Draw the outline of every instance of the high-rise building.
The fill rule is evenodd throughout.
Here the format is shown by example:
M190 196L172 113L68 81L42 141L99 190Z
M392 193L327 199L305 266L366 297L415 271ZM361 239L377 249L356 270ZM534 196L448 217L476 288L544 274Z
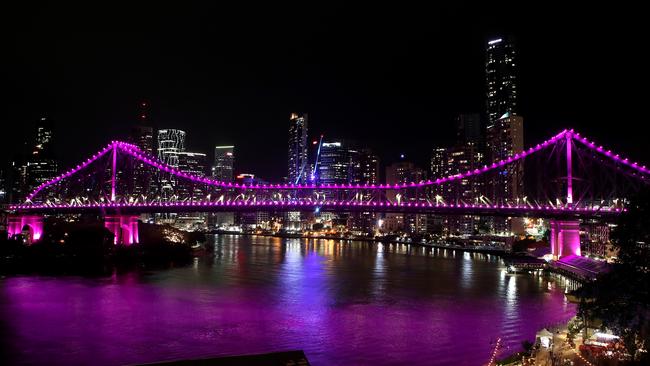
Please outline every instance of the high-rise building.
M140 102L140 112L137 123L133 125L131 130L130 141L144 151L152 155L154 151L154 141L153 128L151 125L148 112L148 102Z
M229 182L233 182L234 149L234 146L230 145L230 146L215 146L214 164L212 168L212 177L218 181Z
M225 146L216 146L214 151L214 161L211 172L212 178L218 181L227 182L232 182L234 178L234 145L227 145ZM234 212L219 212L215 213L211 213L208 217L210 227L217 227L233 225L235 221Z
M487 127L487 147L491 162L495 162L506 159L516 154L523 152L524 147L523 124L523 117L514 115L507 113L493 125ZM500 202L504 203L507 201L514 204L517 199L523 198L524 194L523 180L524 168L523 161L520 160L514 163L506 165L503 169L499 169L492 175L489 187L492 198L496 203Z
M158 146L157 150L159 159L172 167L178 167L178 152L185 151L185 139L186 135L185 131L174 129L162 129L158 131Z
M354 164L352 160L352 155L350 147L344 141L334 141L332 142L323 142L321 148L320 159L318 167L318 181L322 184L342 184L351 183L354 178Z
M377 184L379 181L379 157L369 149L362 149L358 151L356 159L353 155L352 160L355 173L352 183L365 184Z
M289 126L288 161L288 179L289 183L305 183L309 174L308 169L308 116L305 112L304 114L292 113L290 117Z
M271 222L271 216L268 211L257 211L253 212L239 212L236 216L236 222L243 227L247 229L258 228L265 229L269 229ZM268 182L255 176L255 174L245 173L236 175L235 180L237 182L249 186L259 184L267 184Z
M367 184L379 184L379 157L367 148L362 149L350 149L351 166L353 175L350 183L358 184L362 185ZM355 232L359 234L364 233L373 233L379 214L367 211L369 212L356 212L350 215L348 219L347 226L350 231ZM368 199L372 195L369 192L364 195L360 194L359 199Z
M486 130L486 155L488 164L502 160L521 152L523 148L523 119L518 115L517 100L518 89L517 84L517 58L515 46L512 38L502 37L488 41L486 55L487 112L488 118ZM489 174L485 190L487 196L495 203L515 203L524 196L523 187L523 179L524 169L523 162L519 161ZM519 231L521 220L493 218L493 231L503 233Z
M0 203L6 203L8 198L8 193L7 180L5 175L5 171L2 169L0 169Z
M174 129L160 129L158 133L157 145L158 159L170 166L174 168L178 168L179 162L179 153L185 151L185 131ZM160 190L163 199L168 199L174 194L177 180L173 175L162 173L160 175Z
M517 106L517 73L516 50L512 38L496 38L488 41L486 53L486 73L488 126L493 126L501 117L507 113L514 115L518 113Z
M197 176L202 177L206 176L207 166L207 156L203 153L182 151L177 153L178 157L178 170ZM188 199L195 200L202 200L205 198L207 187L205 184L195 182L188 180L184 180L178 184L178 195L180 200Z
M130 142L137 146L143 151L153 155L155 146L154 141L154 136L153 127L151 126L148 111L148 102L140 102L140 111L136 123L132 126L129 138ZM146 195L150 193L154 193L156 189L151 169L142 161L137 161L133 166L132 178L133 180L133 192L135 196Z
M24 170L25 177L24 180L27 187L27 193L31 191L41 184L46 182L57 174L58 164L54 158L53 147L53 125L51 121L45 117L40 119L36 127L36 132L32 149L31 155L27 160Z
M457 133L457 143L462 144L470 142L477 144L482 143L484 136L484 130L480 114L476 113L464 113L458 115L456 119Z
M398 161L386 167L386 184L393 185L402 183L419 182L426 179L426 175L425 171L421 169L411 162L405 161ZM424 233L427 229L427 215L421 214L386 214L386 221L392 222L389 226L399 229L403 229L411 233ZM426 198L412 196L403 197L394 191L387 191L386 198L392 201L407 201L416 202L421 199L423 200Z

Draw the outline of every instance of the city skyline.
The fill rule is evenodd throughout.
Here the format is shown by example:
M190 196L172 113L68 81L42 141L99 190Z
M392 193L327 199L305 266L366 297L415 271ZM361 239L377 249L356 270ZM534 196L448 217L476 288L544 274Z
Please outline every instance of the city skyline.
M8 301L0 301L0 324L10 331L0 336L2 364L105 365L188 363L418 365L650 365L650 305L646 288L650 280L650 157L645 130L645 13L630 6L544 2L531 4L507 0L498 2L396 3L213 3L53 4L13 3L3 7L0 77L6 93L0 113L3 142L0 146L0 289Z
M595 9L581 17L582 27L572 23L581 10L569 7L561 14L553 14L550 6L537 11L554 17L554 28L539 32L539 23L526 18L530 13L511 5L476 7L458 5L422 13L420 22L407 23L404 10L374 9L372 20L362 16L362 9L332 7L316 10L302 8L288 9L287 19L304 13L313 25L300 34L261 15L264 9L252 10L248 21L241 21L242 9L183 8L181 23L193 23L189 30L179 30L162 49L159 38L161 29L138 7L126 14L124 33L108 44L97 26L88 25L88 35L66 36L63 30L40 36L10 32L14 37L6 71L7 86L15 89L0 117L9 123L9 134L23 134L32 122L45 115L58 125L57 155L62 157L62 167L74 163L74 154L84 155L89 147L71 148L86 124L92 124L99 134L85 137L91 146L101 145L107 140L123 138L140 113L139 103L144 100L150 104L148 119L158 128L177 128L192 134L190 150L208 152L217 144L238 145L238 164L243 172L253 171L270 180L280 180L286 173L286 115L300 110L310 114L310 139L323 133L326 138L361 140L387 162L403 153L424 167L432 147L451 144L454 137L454 118L461 113L484 113L484 44L495 36L505 34L516 37L521 65L519 112L526 120L526 141L534 141L569 126L599 139L607 137L615 148L624 149L637 159L648 161L641 135L625 136L625 130L608 132L603 121L619 119L633 129L635 116L643 115L628 83L643 80L644 72L632 77L638 57L620 58L614 57L636 41L633 22L623 28L605 32L594 27L606 14ZM43 8L28 12L20 8L16 17L33 23L36 30L45 28L49 22L45 13L68 17L61 8ZM44 74L41 70L42 62L52 58L68 72ZM197 49L195 71L187 71L188 61L182 55ZM42 47L46 59L29 56L34 52L24 47L31 42ZM6 159L22 142L11 140L0 152ZM104 25L117 8L104 15L89 14L88 19ZM217 24L207 14L228 14L234 19ZM619 70L620 76L599 75L596 71L606 66ZM378 22L391 19L402 28L379 29ZM102 69L110 80L100 76L85 80L86 73ZM165 20L171 10L164 7L150 10ZM274 49L269 42L276 35L287 35ZM231 41L215 31L223 28L233 31ZM263 158L252 156L258 146L266 149ZM132 54L131 61L113 62L123 54ZM89 36L97 36L97 42L86 42ZM575 32L583 28L593 34ZM214 41L223 46L213 50ZM126 86L128 91L119 90L118 85Z

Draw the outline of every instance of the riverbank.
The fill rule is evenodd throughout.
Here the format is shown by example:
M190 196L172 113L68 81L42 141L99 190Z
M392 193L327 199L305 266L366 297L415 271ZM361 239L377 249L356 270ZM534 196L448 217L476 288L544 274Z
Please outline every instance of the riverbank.
M114 237L103 225L96 223L69 223L61 221L55 221L48 224L46 235L37 242L29 244L20 237L0 240L0 274L25 274L78 275L97 276L108 275L116 271L127 271L140 268L153 269L162 269L189 264L194 256L198 254L196 242L206 238L201 233L184 233L166 226L140 224L140 243L126 245L114 243Z
M286 239L313 239L336 240L350 242L372 242L409 245L437 248L479 253L490 254L501 256L507 255L509 252L502 248L497 248L486 246L462 246L450 244L446 242L406 242L387 238L365 237L354 237L350 238L337 236L309 236L296 234L262 233L245 233L222 231L213 231L212 234L227 235L259 236L268 237L274 237Z

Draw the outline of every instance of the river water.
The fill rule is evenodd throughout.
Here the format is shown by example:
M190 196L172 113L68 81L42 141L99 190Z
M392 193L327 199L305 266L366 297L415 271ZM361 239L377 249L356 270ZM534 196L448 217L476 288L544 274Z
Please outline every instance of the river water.
M25 276L0 278L0 335L4 364L57 365L115 365L302 349L313 365L367 364L480 365L488 361L497 337L506 345L501 354L519 352L523 339L533 340L538 328L567 320L575 314L575 306L564 300L564 281L533 274L506 275L502 260L496 256L404 245L228 235L215 236L215 254L196 259L192 265L159 271L139 271L99 278Z

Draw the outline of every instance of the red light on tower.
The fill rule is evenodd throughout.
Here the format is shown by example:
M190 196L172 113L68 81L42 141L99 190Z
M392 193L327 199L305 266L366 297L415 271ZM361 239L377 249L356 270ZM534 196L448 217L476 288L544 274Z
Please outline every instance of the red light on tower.
M141 105L142 107L146 107L147 105L147 103L146 102L142 102Z
M144 114L142 114L141 117L142 119L146 119L146 115Z

